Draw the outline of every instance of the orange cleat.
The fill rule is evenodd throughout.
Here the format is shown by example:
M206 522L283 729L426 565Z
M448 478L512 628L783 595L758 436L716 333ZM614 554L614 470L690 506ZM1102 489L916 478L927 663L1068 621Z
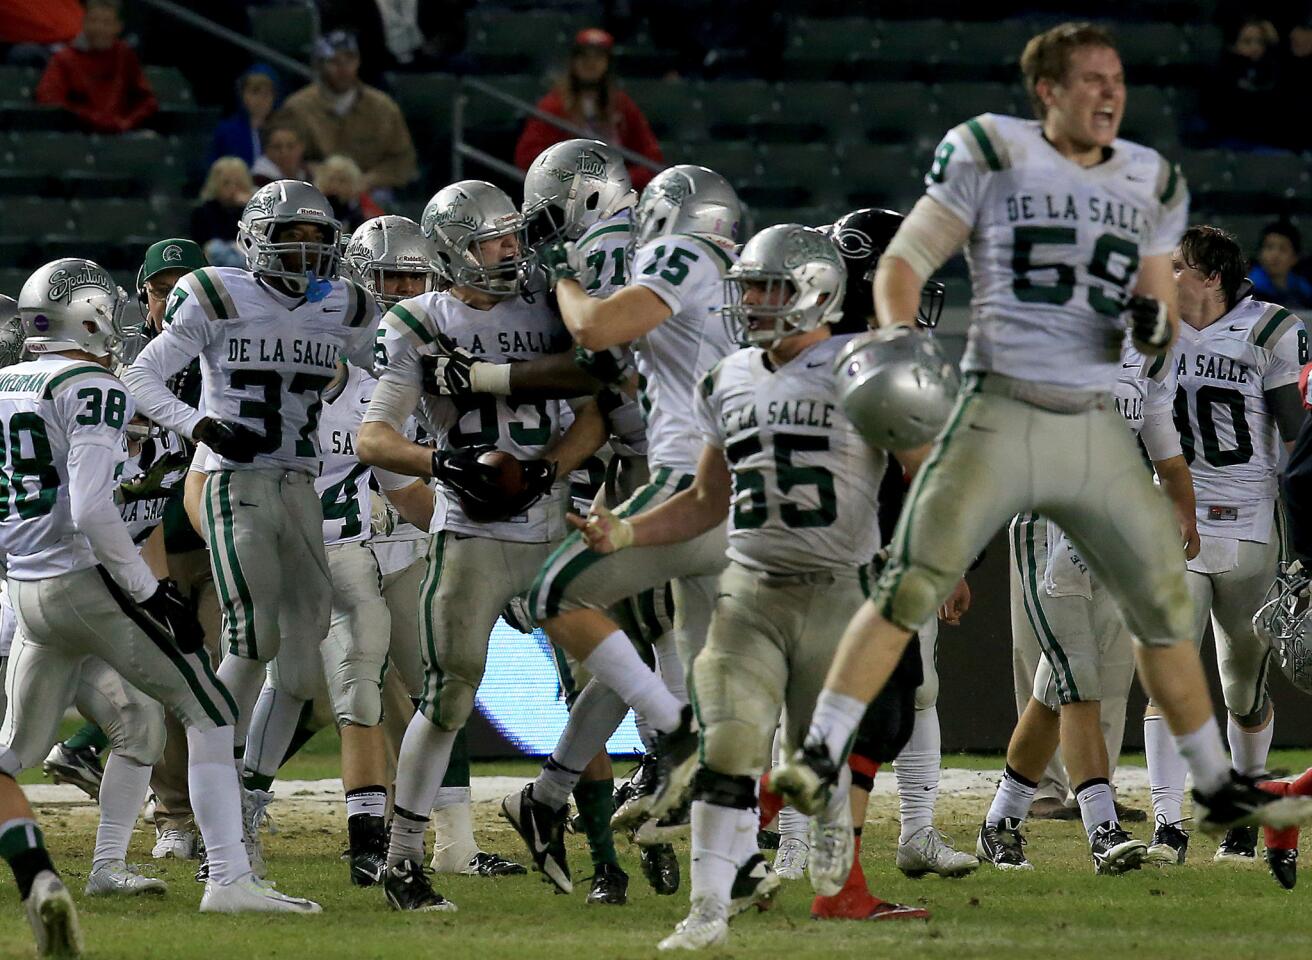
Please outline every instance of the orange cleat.
M759 829L765 829L775 818L784 805L782 797L769 789L769 772L761 777L758 806L759 812Z
M925 909L885 901L862 889L847 888L833 897L814 897L811 910L811 919L820 920L928 920L931 914Z

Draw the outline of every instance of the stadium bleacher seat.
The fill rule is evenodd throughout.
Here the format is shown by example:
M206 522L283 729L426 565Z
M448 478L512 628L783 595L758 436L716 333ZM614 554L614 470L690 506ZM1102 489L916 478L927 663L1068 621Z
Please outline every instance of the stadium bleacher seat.
M1023 89L1017 85L997 82L953 82L936 85L932 92L943 132L955 125L984 113L998 113L1029 117L1030 113L1028 102Z
M686 142L704 139L706 135L706 124L702 101L704 89L702 83L682 80L625 79L624 87L647 118L655 134L662 140L675 139Z
M797 82L780 84L775 95L776 110L785 121L803 127L808 124L821 127L822 132L819 136L801 136L797 138L800 142L814 142L817 138L833 143L863 139L865 119L862 114L857 90L852 85L835 82Z
M879 144L912 144L925 149L932 148L948 129L935 110L930 88L918 82L869 83L859 92L860 108L868 141Z
M540 75L563 66L569 47L568 29L576 23L570 16L555 12L507 13L483 14L470 19L469 42L466 51L473 60L478 72L487 75L519 74Z
M756 182L764 187L773 187L776 196L784 195L783 187L791 186L798 196L791 202L799 206L805 205L844 204L846 200L837 158L831 146L824 143L808 144L780 144L766 148L762 160L762 174ZM773 202L766 206L781 206L786 204Z
M844 150L840 158L841 182L847 193L849 206L885 206L905 211L923 191L923 176L929 162L929 155L899 146L866 145L851 145Z
M445 149L449 143L452 119L452 100L458 86L458 78L451 74L429 73L425 74L390 74L387 79L393 96L407 119L412 137L421 156L432 151Z
M1025 44L1035 31L1034 24L1025 20L1000 20L1002 21L959 24L954 31L941 31L942 49L936 61L939 76L944 80L1014 81L1017 75L1019 58ZM888 23L884 30L891 31L897 28L898 24Z
M694 163L709 167L722 175L736 188L741 184L755 181L761 174L761 155L753 144L748 142L718 141L678 149L681 162Z
M307 2L286 2L266 5L249 5L248 10L254 39L294 59L307 62L311 59L314 40L318 29L318 19L314 4Z
M885 77L889 79L928 79L951 55L954 44L959 44L960 36L955 28L943 20L885 21L876 25L877 37L872 60L859 66L873 77Z
M1156 148L1169 156L1179 153L1179 141L1175 106L1168 91L1164 88L1151 86L1135 86L1128 89L1125 112L1119 136Z
M794 22L789 46L785 52L785 76L797 79L819 79L846 80L857 79L863 68L876 61L879 38L871 22L861 18L847 18L827 20L799 19Z

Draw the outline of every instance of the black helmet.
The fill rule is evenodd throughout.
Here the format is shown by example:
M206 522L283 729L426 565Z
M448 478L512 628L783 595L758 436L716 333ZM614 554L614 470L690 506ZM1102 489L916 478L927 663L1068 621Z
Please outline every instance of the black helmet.
M828 232L844 259L847 270L847 285L843 303L843 316L834 326L834 333L855 333L868 329L868 318L874 314L873 291L872 285L879 258L904 220L903 215L891 209L861 208L846 214L828 228ZM920 325L930 329L937 326L943 309L945 290L943 283L929 280L923 288L921 305L917 318Z

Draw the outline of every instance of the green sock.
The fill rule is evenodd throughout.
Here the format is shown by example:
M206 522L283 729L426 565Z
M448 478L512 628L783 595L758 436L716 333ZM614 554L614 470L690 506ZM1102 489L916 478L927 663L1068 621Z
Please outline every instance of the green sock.
M470 759L465 729L461 728L454 742L447 770L441 786L445 788L450 787L470 787Z
M4 832L0 834L0 856L11 866L20 894L20 900L27 900L34 878L44 870L55 870L44 845L42 832L34 820L27 818L17 818L6 822Z
M613 779L578 782L573 793L584 827L594 866L605 864L618 866L618 860L614 844L610 821L614 811L613 801L614 785Z
M98 753L104 750L108 745L108 737L94 724L86 723L63 743L69 750L76 750L91 747Z

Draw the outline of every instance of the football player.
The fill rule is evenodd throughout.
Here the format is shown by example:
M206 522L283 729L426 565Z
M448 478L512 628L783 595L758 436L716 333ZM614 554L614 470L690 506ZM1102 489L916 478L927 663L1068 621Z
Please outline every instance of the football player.
M314 186L300 181L278 180L259 188L247 204L238 223L238 238L248 269L210 266L182 277L170 295L162 331L123 375L146 417L203 445L205 523L214 578L220 594L227 651L218 671L239 707L234 750L242 756L251 712L263 685L267 664L286 649L277 673L279 686L296 699L310 700L320 677L319 645L327 632L332 590L322 536L323 512L313 487L320 456L318 422L326 389L342 356L367 369L379 310L374 300L357 282L337 279L340 227L328 202ZM201 409L175 397L165 381L199 356L202 376Z
M407 729L399 759L385 889L388 902L397 910L450 910L454 906L434 891L421 866L427 815L445 775L456 737L468 718L485 667L489 634L504 606L525 588L562 534L566 485L555 478L579 466L604 440L605 428L593 402L582 405L569 429L563 429L560 400L474 394L446 399L425 393L421 356L435 356L439 334L474 354L496 360L524 359L561 352L567 343L565 332L543 298L523 289L530 256L524 245L524 219L501 189L482 181L459 181L440 190L427 205L420 225L434 245L439 272L451 289L402 301L388 311L375 345L379 380L358 435L357 453L362 462L404 474L441 480L454 495L429 550L427 574L421 592L421 639L426 681L419 711ZM512 492L499 484L499 471L478 459L494 449L515 457L522 480ZM403 436L403 424L415 411L438 447L420 446Z
M1128 693L1134 674L1133 643L1108 590L1092 575L1073 543L1055 524L1030 512L1016 517L1009 527L1013 602L1020 600L1013 626L1013 651L1032 643L1043 652L1031 681L1032 691L1012 733L1002 780L978 834L977 853L1001 869L1031 869L1020 828L1030 809L1043 773L1053 760L1058 742L1089 842L1096 874L1116 875L1141 866L1149 850L1121 826L1110 781L1120 750ZM1193 486L1172 418L1176 379L1174 364L1168 356L1146 357L1126 343L1112 396L1117 410L1143 444L1161 486L1171 500L1188 560L1198 553Z
M1192 606L1191 637L1200 645L1210 616L1215 638L1233 769L1239 776L1254 777L1264 774L1275 726L1267 685L1272 652L1269 641L1255 632L1253 620L1282 561L1284 533L1276 502L1281 457L1293 443L1305 416L1298 384L1301 367L1309 360L1305 324L1287 309L1254 298L1244 276L1248 258L1232 236L1213 226L1190 226L1172 257L1182 322L1173 357L1180 378L1174 414L1193 477L1201 551L1189 561L1186 581ZM1153 848L1164 862L1183 862L1188 838L1181 828L1185 767L1152 704L1144 726L1155 819L1159 825ZM1254 862L1257 827L1243 826L1227 831L1215 859Z
M0 384L0 418L11 455L2 469L9 502L0 523L0 547L6 556L8 581L24 644L10 664L7 684L12 697L0 736L0 753L10 776L40 760L53 742L65 705L71 701L87 657L99 657L134 687L176 712L188 727L191 794L213 867L199 908L204 912L319 912L318 904L285 895L254 879L241 840L240 790L230 752L237 708L206 657L194 615L171 581L157 578L143 559L112 500L114 474L134 404L124 386L107 368L129 335L121 319L127 300L103 268L87 260L67 259L45 265L28 278L18 301L28 336L24 345L37 359L9 368Z
M694 779L691 913L658 948L697 949L725 942L730 913L750 906L757 897L734 897L735 880L744 863L764 860L756 847L756 784L769 762L774 731L782 707L790 746L803 735L818 687L847 621L865 597L868 561L878 549L877 492L886 457L867 446L839 409L832 368L847 338L832 338L827 325L840 317L845 275L842 259L831 240L818 229L780 224L753 236L725 280L731 293L724 313L747 346L716 364L697 387L693 418L704 444L693 485L657 507L625 518L600 507L583 530L589 547L604 554L629 547L649 549L694 539L728 521L728 566L721 580L705 646L691 666L700 726L701 761ZM810 877L818 894L833 897L843 888L854 856L853 827L846 792L838 792L811 825ZM883 903L880 916L927 916L924 910Z
M1159 706L1194 775L1196 806L1206 829L1304 817L1306 802L1272 797L1229 768L1192 636L1177 525L1166 500L1142 468L1134 440L1105 400L1117 373L1125 333L1148 356L1167 352L1178 326L1170 256L1185 228L1188 193L1177 168L1151 149L1116 138L1125 105L1125 77L1111 36L1098 26L1066 23L1031 38L1020 62L1039 120L985 114L952 129L937 149L925 192L881 259L875 282L876 313L883 325L913 325L925 277L969 242L974 317L963 367L968 375L956 407L913 484L886 567L871 600L855 617L832 665L804 746L775 775L773 785L804 810L822 807L868 701L884 685L913 632L931 617L998 526L1016 513L1034 508L1058 523L1115 598L1138 643L1139 675ZM906 346L905 332L893 331L882 341L891 352Z

